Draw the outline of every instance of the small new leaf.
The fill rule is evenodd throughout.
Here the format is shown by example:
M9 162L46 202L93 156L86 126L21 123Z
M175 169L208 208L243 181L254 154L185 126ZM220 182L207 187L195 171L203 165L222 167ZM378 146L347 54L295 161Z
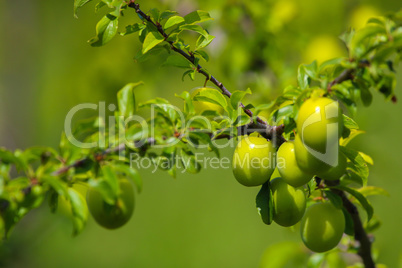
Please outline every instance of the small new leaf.
M343 113L343 118L344 126L349 129L359 129L359 127L357 123L351 118L347 116L344 114Z

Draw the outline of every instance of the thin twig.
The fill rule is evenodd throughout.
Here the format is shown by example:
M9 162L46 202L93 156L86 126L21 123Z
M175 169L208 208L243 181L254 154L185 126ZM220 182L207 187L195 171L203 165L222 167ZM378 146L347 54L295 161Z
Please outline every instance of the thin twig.
M196 64L197 72L205 76L207 80L211 81L215 85L221 90L222 94L230 98L232 94L222 83L213 76L207 73L203 67L195 62L195 57L180 49L174 46L174 42L166 40L170 45L171 49L181 55L194 65ZM147 15L141 10L139 4L134 2L136 0L130 0L128 6L132 8L142 17L148 22L157 28L158 32L166 39L168 38L168 34L164 31L161 25L157 24ZM239 105L244 111L248 116L253 117L253 112L250 110L245 108L244 104L240 102ZM256 117L256 121L261 124L265 124L268 128L269 126L265 121L258 117Z

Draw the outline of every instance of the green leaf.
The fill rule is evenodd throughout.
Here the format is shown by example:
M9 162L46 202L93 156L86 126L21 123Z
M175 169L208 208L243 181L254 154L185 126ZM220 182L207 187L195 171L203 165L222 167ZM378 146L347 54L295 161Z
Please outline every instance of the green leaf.
M368 233L372 233L380 227L382 223L381 222L378 218L374 216L371 221L366 223L364 227L364 228L367 234Z
M161 21L168 18L172 17L172 16L177 14L177 12L175 11L165 10L167 11L163 11L160 16L160 21Z
M366 186L356 190L366 197L369 196L375 195L379 195L390 196L390 194L384 189L380 187L372 186Z
M82 160L79 165L75 167L74 172L75 170L75 175L82 174L82 173L86 173L91 170L94 166L95 164L94 160L93 160L89 158L86 158Z
M293 105L288 105L279 109L270 115L275 122L278 122L282 120L284 120L285 125L289 122L285 122L290 118L292 118L294 117L295 109L294 110L295 106Z
M192 65L188 60L181 56L176 54L173 54L169 56L163 64L163 66L172 66L180 68L185 68L185 69L193 67L192 66ZM193 71L192 69L191 71Z
M96 13L103 7L107 5L104 1L100 1L102 2L97 3L95 7L95 13Z
M197 148L198 145L203 144L209 144L211 140L210 134L206 133L200 132L191 131L188 136L188 143Z
M361 92L361 99L363 103L363 105L367 107L371 105L373 98L373 96L369 89L366 87L362 87L360 88Z
M336 66L341 64L341 62L345 59L341 58L334 58L323 62L319 67L318 72L320 73L325 69L329 67L331 67Z
M371 165L374 165L374 162L372 158L368 155L362 152L359 152L359 153L366 162L367 163Z
M315 80L318 80L318 74L317 76L318 70L317 61L313 61L313 62L309 64L305 64L303 65L304 67L305 73L310 77Z
M10 151L4 148L0 148L0 161L6 164L12 164L16 165L17 169L20 170L22 169L25 170L27 169L26 163L19 157L18 157Z
M367 184L367 179L369 174L369 170L366 162L361 155L357 151L341 146L340 147L340 148L342 152L351 162L355 169L354 171L362 178L364 186L365 185Z
M197 162L195 157L193 153L189 150L182 149L181 152L181 160L185 170L190 173L192 173L194 174L199 172L201 168L201 165Z
M92 1L93 0L75 0L74 3L74 15L77 19L78 18L77 13L78 9L85 5L86 4Z
M179 16L173 16L169 18L166 22L164 26L164 28L165 30L171 27L181 23L185 21L183 17Z
M247 115L239 115L236 119L234 123L233 122L233 126L236 126L234 127L245 125L250 123L251 122L251 118Z
M192 100L191 102L191 97L189 92L185 91L184 91L179 95L175 94L175 96L180 98L184 100L185 102L185 107L184 111L190 114L194 114L194 106Z
M209 61L209 57L207 53L205 51L201 50L197 50L197 47L195 52L194 50L194 54L199 56L204 60L207 62Z
M206 39L208 36L208 34L201 26L197 25L182 25L181 27L180 25L180 30L186 30L195 32L205 37Z
M299 65L298 70L297 79L299 87L303 90L307 88L308 88L309 85L308 76L305 70L304 65Z
M103 176L104 180L108 183L112 190L115 196L117 197L119 192L119 185L118 178L113 170L111 166L104 165L101 169L102 169Z
M390 76L383 76L381 79L381 80L377 85L376 87L379 92L383 94L386 98L393 96L394 89L395 85L396 82L394 78Z
M193 99L197 101L203 101L213 103L219 105L225 109L226 111L227 107L227 102L224 96L218 91L214 89L208 88L206 88L198 93Z
M342 198L338 195L329 190L325 190L324 192L326 196L330 201L336 208L341 209L343 207L343 203Z
M76 235L80 233L84 228L88 218L88 210L87 205L84 198L83 198L81 194L72 188L68 188L68 194L71 206L72 213L73 217L74 230L73 234Z
M159 22L160 14L159 10L155 8L153 8L147 13L149 13L151 17L155 22Z
M237 110L239 104L242 100L246 94L250 94L252 93L249 87L246 91L237 91L233 92L233 93L230 99L231 104L234 109Z
M68 188L66 184L61 180L57 177L56 177L48 175L46 176L42 176L44 177L40 178L40 181L48 184L54 189L57 194L63 196L67 196L68 194L67 189L68 191Z
M204 48L210 44L212 41L216 37L208 34L206 35L200 35L196 42L195 52L196 51L200 51L199 50Z
M184 81L184 78L188 75L193 82L195 78L196 69L192 70L194 69L190 69L190 70L185 71L182 76L182 81Z
M122 36L128 35L142 30L145 28L146 28L145 24L139 23L134 23L136 24L128 25L126 26L125 31L120 33L121 37Z
M137 83L130 83L124 86L117 94L117 98L119 111L119 115L124 116L122 117L127 118L135 114L136 108L136 104L134 90L138 86L143 84L143 82L139 82Z
M116 35L118 28L118 18L109 14L107 14L100 20L96 26L96 36L89 40L90 45L95 47L102 46L106 44Z
M157 45L163 42L164 40L164 38L159 32L153 31L147 34L144 41L142 49L142 53L144 54L146 53Z
M365 131L355 129L351 129L350 132L349 136L346 138L341 138L340 143L341 146L345 146L352 140L359 135L365 133Z
M139 193L142 191L143 183L141 178L137 170L128 166L119 164L115 164L114 163L113 168L115 171L123 173L129 178L133 181L136 186Z
M344 126L349 129L359 129L359 127L357 123L351 118L347 116L344 114L343 113L343 118Z
M51 213L55 213L57 211L58 205L58 196L59 196L56 191L52 190L50 190L48 194L48 202Z
M272 102L265 104L257 105L259 106L255 107L255 113L257 113L257 115L260 111L269 110L275 105L275 101L272 101Z
M269 182L265 182L262 186L256 197L256 205L258 212L261 217L262 221L266 224L269 225L272 223L274 210L273 206L272 191L271 191Z
M330 188L335 188L347 192L357 199L364 209L366 210L367 214L368 217L367 222L369 222L373 215L374 211L373 207L371 205L368 200L364 197L364 195L357 191L351 188L345 186L339 185L337 186L332 187Z
M342 208L343 213L345 218L345 228L344 233L348 235L353 236L354 234L354 222L349 212L344 208Z
M368 38L381 34L386 34L384 27L376 24L370 24L358 30L354 35L351 41L350 48L353 54L353 55L358 57L362 55L363 51L359 48L363 46L363 41Z
M207 11L197 10L186 15L184 18L186 24L194 24L203 22L212 19Z

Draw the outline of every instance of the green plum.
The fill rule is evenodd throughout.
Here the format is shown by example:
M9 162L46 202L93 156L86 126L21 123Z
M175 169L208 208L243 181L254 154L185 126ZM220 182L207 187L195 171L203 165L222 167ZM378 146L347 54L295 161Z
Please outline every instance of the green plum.
M343 122L342 111L339 107L339 103L329 98L315 97L307 100L303 103L298 112L297 119L296 121L298 134L305 145L321 153L325 153L330 148L338 142L342 132Z
M278 177L270 181L270 185L272 193L274 209L273 220L279 225L287 227L295 224L301 220L304 214L306 206L306 199L304 191L301 187L296 188L286 183L282 178Z
M301 170L297 163L294 148L294 141L289 141L282 144L279 149L277 153L277 168L283 180L290 185L294 187L299 187L305 184L310 181L313 177L313 175L307 173Z
M330 169L331 166L319 159L308 150L301 140L299 136L300 135L296 135L294 143L294 149L296 161L299 168L306 173L316 175L320 173L323 173Z
M338 162L338 164L334 167L329 168L327 171L322 173L317 175L322 179L327 180L337 180L339 179L345 174L347 165L347 161L345 156L341 153L339 153Z
M98 224L108 229L115 229L120 227L127 223L131 217L133 213L135 205L134 190L132 184L126 179L120 179L119 184L120 192L117 201L114 205L109 204L104 201L102 195L98 190L91 188L88 190L87 197L87 201L90 212Z
M264 138L258 137L245 137L239 141L235 150L232 163L233 173L238 182L245 186L256 186L261 185L270 179L271 176L275 169L276 151L272 143Z
M342 210L337 208L331 202L326 202L324 203L316 203L308 208L301 222L301 237L306 247L315 252L325 252L335 247L340 242L345 228L345 218Z

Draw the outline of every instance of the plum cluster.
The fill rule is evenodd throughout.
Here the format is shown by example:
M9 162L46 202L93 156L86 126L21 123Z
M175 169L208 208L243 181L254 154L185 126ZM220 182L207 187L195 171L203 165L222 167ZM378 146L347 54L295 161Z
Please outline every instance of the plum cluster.
M304 102L300 108L296 120L296 128L294 140L285 142L277 150L272 142L262 137L244 136L239 142L235 150L232 163L234 175L238 182L245 186L257 186L268 182L269 187L272 194L273 221L282 226L288 227L300 222L300 232L302 240L309 249L316 252L325 252L335 247L341 240L345 227L345 219L342 209L337 208L329 201L323 199L306 208L307 202L305 185L315 178L319 178L328 181L337 181L346 173L347 159L340 151L339 144L339 139L341 135L343 126L343 119L342 112L337 101L323 97L312 97Z

